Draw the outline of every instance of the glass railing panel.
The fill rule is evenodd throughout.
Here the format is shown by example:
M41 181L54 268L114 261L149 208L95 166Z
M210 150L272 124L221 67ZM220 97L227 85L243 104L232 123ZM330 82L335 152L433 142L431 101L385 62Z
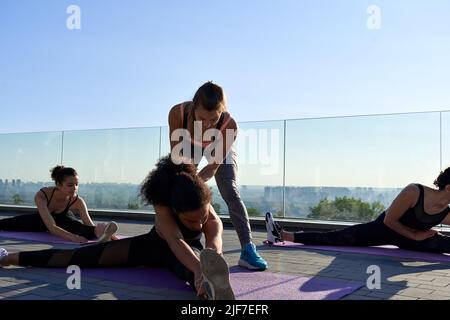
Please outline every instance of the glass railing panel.
M284 126L284 121L269 121L267 122L256 122L240 123L237 138L233 148L237 155L237 163L238 167L237 184L239 192L250 217L259 217L264 215L266 211L271 211L280 216L282 215L283 207L282 187L283 185L283 142L284 136L283 132ZM222 214L228 215L228 208L219 191L215 181L212 178L209 183L213 191L213 204L218 212ZM199 165L200 167L207 162L205 161ZM276 191L269 192L273 187Z
M287 121L286 142L286 215L290 217L308 219L359 221L367 221L374 218L388 206L402 188L410 183L415 182L431 185L439 169L440 145L439 113L424 113L422 114L410 114L298 120Z
M144 205L139 197L139 187L149 171L153 169L159 157L160 131L159 127L153 128L141 128L81 131L72 131L64 132L64 146L63 161L65 165L74 167L78 171L80 183L79 193L86 201L89 208L132 210L143 209Z
M43 132L41 133L30 133L0 134L0 204L15 205L34 205L34 196L42 186L53 185L50 176L50 169L55 166L61 163L61 145L62 143L61 132Z

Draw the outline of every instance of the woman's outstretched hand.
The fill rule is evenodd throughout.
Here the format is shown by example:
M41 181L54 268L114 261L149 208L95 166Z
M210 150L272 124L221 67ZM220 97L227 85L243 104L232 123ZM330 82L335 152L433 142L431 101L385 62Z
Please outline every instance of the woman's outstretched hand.
M71 238L71 241L77 243L87 243L88 241L87 239L81 236L77 235L74 234Z
M422 230L414 232L416 242L417 241L421 241L429 238L432 237L438 233L439 232L433 229L429 229L431 230L420 231Z
M202 273L196 273L194 277L195 279L195 287L197 292L197 296L203 299L208 299L208 296L205 288L203 282L203 277Z

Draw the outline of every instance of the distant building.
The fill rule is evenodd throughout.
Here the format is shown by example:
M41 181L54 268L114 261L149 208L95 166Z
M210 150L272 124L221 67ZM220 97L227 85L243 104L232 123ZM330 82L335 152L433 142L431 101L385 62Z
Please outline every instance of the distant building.
M270 202L273 201L279 201L282 199L283 193L283 187L265 187L264 190L264 198L265 200Z

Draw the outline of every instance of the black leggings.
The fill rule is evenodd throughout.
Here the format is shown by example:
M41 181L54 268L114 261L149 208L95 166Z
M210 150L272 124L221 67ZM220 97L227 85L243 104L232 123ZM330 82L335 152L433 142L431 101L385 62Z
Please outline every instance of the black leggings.
M149 233L129 238L90 245L74 249L62 249L64 250L53 249L37 251L19 252L19 266L48 267L66 267L70 265L76 265L80 267L134 267L143 266L159 268L166 268L170 270L183 280L188 282L195 290L194 279L194 274L185 267L176 257L172 252L166 241L159 237L154 227ZM197 255L204 248L199 240L186 241Z
M49 231L38 212L33 214L19 215L14 217L2 219L0 221L0 231L16 231L39 232ZM89 240L96 239L97 237L94 231L96 226L89 226L84 224L77 220L72 212L68 211L67 213L63 213L52 215L57 226L71 233L84 237Z
M427 239L420 241L413 240L403 236L386 226L384 222L385 213L382 213L377 219L371 222L352 226L339 231L321 232L298 232L294 233L294 242L309 245L347 246L367 246L390 245L395 245L403 249L418 251L438 253L450 253L450 237L441 234L437 234Z

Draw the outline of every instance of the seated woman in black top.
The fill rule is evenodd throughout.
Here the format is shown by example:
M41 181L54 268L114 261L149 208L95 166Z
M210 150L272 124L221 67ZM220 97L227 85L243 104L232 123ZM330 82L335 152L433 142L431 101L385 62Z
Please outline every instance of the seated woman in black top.
M408 184L394 200L389 208L385 211L375 220L369 223L359 224L338 231L322 232L286 232L274 221L271 213L266 214L267 239L269 243L279 242L283 240L311 245L361 246L395 245L404 249L419 251L439 253L450 253L450 237L439 233L432 228L442 223L450 226L450 168L446 168L437 178L434 183L438 189L431 188L418 184Z
M85 201L77 195L78 185L78 174L73 168L57 166L51 170L51 177L55 182L56 187L46 187L39 190L35 196L35 202L39 213L36 213L17 216L0 220L0 231L8 231L49 232L64 239L78 243L85 243L89 240L97 239L101 242L116 239L114 234L118 228L116 222L102 223L95 225L90 216ZM77 220L72 212L78 213L82 221Z

